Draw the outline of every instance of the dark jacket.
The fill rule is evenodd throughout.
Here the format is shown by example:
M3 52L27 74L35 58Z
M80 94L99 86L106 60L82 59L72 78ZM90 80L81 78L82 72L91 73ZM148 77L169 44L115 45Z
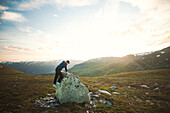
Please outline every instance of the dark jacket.
M66 73L67 71L67 63L64 61L62 61L57 67L57 69L62 70L62 68L65 68Z

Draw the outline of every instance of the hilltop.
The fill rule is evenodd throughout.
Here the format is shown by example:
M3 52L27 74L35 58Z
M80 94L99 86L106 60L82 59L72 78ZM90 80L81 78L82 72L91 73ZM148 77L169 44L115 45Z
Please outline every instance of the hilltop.
M166 48L158 51L145 53L142 54L128 55L124 57L106 57L94 59L89 60L79 64L78 64L72 67L74 68L69 69L69 72L76 74L80 76L87 76L91 77L98 76L107 75L124 72L128 72L144 70L163 69L170 69L170 47L168 47Z

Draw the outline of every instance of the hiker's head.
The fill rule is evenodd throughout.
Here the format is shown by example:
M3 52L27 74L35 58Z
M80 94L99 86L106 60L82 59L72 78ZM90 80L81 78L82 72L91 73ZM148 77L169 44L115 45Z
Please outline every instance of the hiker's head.
M70 64L70 61L68 60L65 62L68 64Z

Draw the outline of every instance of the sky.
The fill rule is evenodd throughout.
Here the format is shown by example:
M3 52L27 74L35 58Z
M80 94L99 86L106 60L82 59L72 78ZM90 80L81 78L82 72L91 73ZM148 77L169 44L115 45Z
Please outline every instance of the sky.
M0 61L42 61L62 59L66 59L85 60L102 57L108 57L112 56L117 57L121 57L126 55L159 50L164 48L170 46L170 0L0 0Z

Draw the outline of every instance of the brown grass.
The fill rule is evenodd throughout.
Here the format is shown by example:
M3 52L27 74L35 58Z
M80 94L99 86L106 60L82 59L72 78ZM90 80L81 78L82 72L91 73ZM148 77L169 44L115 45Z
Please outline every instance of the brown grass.
M98 89L103 89L108 91L111 93L115 91L121 94L117 95L113 94L110 96L103 94L100 95L99 99L105 99L111 102L113 106L109 106L101 103L96 106L97 107L91 108L87 108L83 105L85 104L68 103L60 105L55 108L43 108L35 107L34 104L35 100L42 97L46 97L48 93L54 93L56 89L52 88L53 76L48 76L21 74L7 74L9 75L0 74L0 113L6 113L10 112L19 113L23 112L30 113L34 112L39 113L65 112L70 113L80 113L88 111L91 112L97 112L101 113L106 112L160 112L164 113L169 112L170 104L170 70L156 70L154 71L144 71L124 73L105 76L99 77L81 77L81 80L88 88L91 91L95 94L97 94ZM142 88L141 85L146 85L151 88ZM112 86L118 87L114 90L110 88ZM91 87L95 85L97 87ZM160 90L156 90L157 87Z

